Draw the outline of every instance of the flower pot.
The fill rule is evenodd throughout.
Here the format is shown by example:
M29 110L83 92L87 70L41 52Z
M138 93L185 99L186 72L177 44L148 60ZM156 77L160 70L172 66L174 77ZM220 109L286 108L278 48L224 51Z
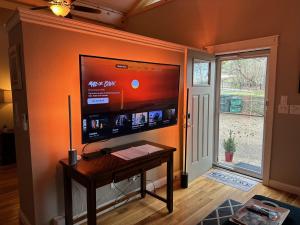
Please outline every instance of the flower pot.
M228 162L232 162L233 158L233 152L225 152L225 161Z

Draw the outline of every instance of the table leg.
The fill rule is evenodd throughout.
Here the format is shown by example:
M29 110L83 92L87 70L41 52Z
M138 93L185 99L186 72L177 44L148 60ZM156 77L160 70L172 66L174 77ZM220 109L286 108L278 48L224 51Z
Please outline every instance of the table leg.
M144 170L141 174L141 179L140 177L141 185L141 197L144 198L146 194L146 173Z
M169 158L167 162L167 206L169 213L172 213L173 211L173 153L171 153Z
M97 218L96 213L96 188L94 183L92 181L87 188L87 211L88 225L96 225Z
M67 168L63 168L64 182L64 194L65 212L65 224L68 225L72 225L73 223L73 215L72 198L72 180L70 176Z

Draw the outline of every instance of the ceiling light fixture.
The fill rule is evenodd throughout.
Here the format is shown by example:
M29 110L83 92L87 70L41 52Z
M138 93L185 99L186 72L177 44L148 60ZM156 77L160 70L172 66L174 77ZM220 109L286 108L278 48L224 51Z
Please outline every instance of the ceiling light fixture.
M87 13L100 14L101 12L101 10L96 8L87 6L79 5L74 4L76 0L46 0L44 1L48 1L48 5L34 7L30 9L33 10L37 10L50 9L54 15L64 17L72 18L71 12L72 10Z
M49 2L51 4L50 8L53 13L57 16L61 16L64 17L68 15L70 13L71 7L69 2L64 0L53 0Z

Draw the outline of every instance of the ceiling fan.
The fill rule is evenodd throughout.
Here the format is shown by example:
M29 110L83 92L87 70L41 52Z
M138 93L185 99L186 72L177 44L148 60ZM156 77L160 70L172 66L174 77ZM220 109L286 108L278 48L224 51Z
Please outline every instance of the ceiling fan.
M48 2L48 5L46 6L40 6L31 8L31 10L37 10L46 9L50 9L56 16L60 16L70 18L72 18L72 16L70 12L72 10L89 13L101 14L101 10L89 7L77 5L74 5L74 2L76 2L76 0L44 0Z

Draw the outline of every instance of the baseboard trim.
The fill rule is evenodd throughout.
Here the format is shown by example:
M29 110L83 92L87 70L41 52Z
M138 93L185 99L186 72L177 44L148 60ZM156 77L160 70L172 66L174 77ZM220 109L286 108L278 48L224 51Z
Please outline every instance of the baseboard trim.
M166 176L161 178L157 180L156 180L151 183L147 184L146 189L147 187L147 190L153 191L155 186L155 189L159 188L167 184L167 178ZM181 171L178 171L174 172L173 177L174 175L174 180L176 179L180 179ZM154 188L153 186L154 184Z
M112 210L117 207L119 207L127 203L139 198L139 195L136 195L129 198L128 199L118 203L104 210L102 210L99 212L97 212L97 217L103 214ZM73 217L75 225L79 225L87 222L87 218L80 219L82 218L79 217L84 217L88 214L87 213L86 211L77 216ZM57 223L57 225L65 225L65 220L64 216L58 217L59 219L59 221L55 220L53 221ZM97 210L101 209L104 206L112 203L116 200L112 200L107 202L106 202L98 206L97 205ZM136 189L130 193L138 191L138 189Z
M300 187L295 186L287 184L274 180L270 179L269 182L269 186L273 188L288 192L300 196Z
M150 191L154 191L153 190L161 187L167 184L167 178L166 176L147 184L146 189ZM58 216L53 219L53 224L58 225L64 225L64 216ZM119 203L112 207L97 213L97 217L98 216L104 213L108 212L112 210L116 207L118 207L126 203L126 201ZM174 180L176 179L180 179L181 171L179 170L175 172L174 171L173 177L174 175ZM87 220L87 219L83 219L74 224L79 225L83 223L88 221ZM100 208L107 204L114 202L114 200L112 200L110 201L105 203L98 206L96 207L99 208ZM79 215L77 215L73 218L75 219L84 215L88 212L84 212ZM134 196L129 199L129 202L133 200L138 198L138 196ZM139 191L138 190L140 189L136 189L131 192ZM26 225L32 225L30 224L23 224Z
M19 218L22 225L31 225L31 224L27 218L22 210L20 208L19 213Z

